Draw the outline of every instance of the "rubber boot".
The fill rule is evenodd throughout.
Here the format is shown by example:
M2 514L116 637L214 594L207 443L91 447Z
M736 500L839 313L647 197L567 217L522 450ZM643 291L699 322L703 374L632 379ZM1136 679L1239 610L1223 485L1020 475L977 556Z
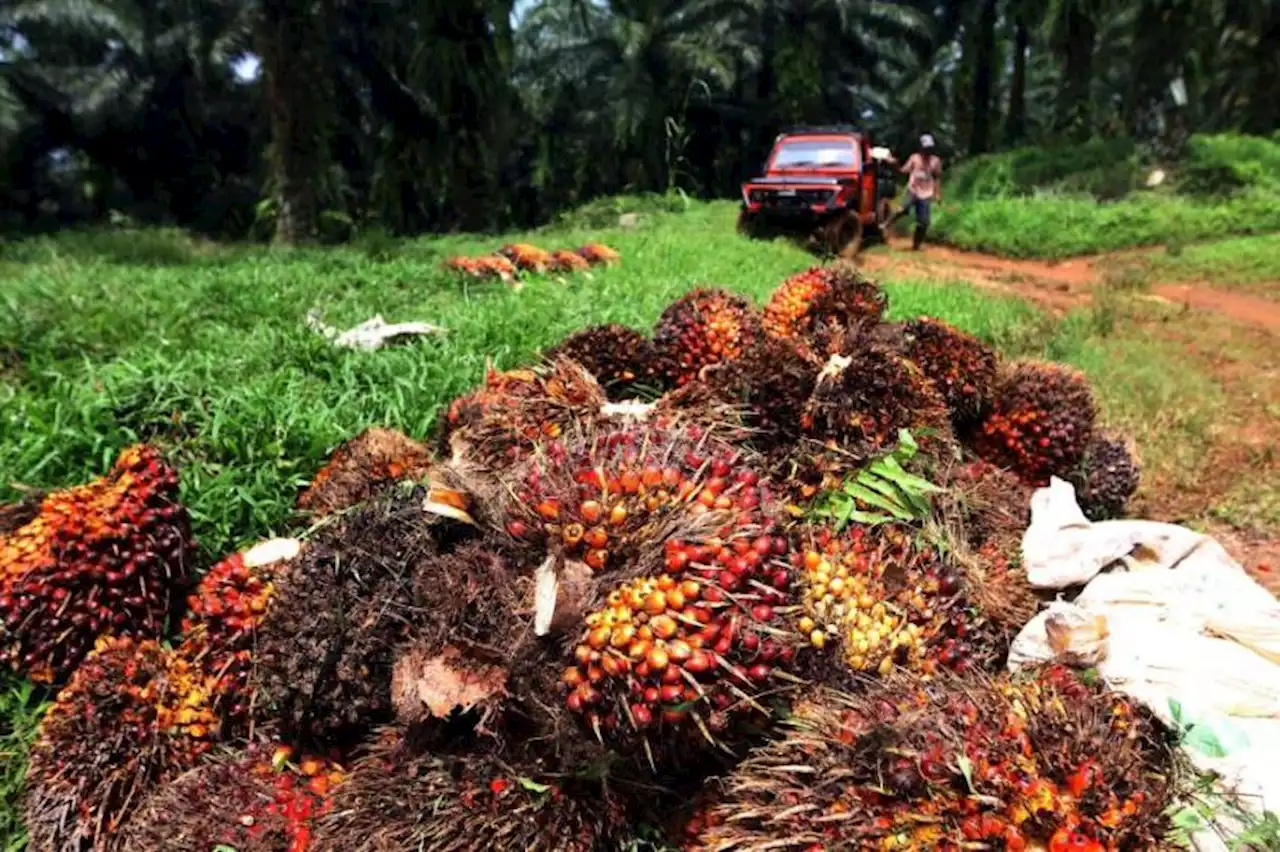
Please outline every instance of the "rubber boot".
M913 234L912 247L912 251L918 251L923 243L927 229L925 226L917 225L914 230Z

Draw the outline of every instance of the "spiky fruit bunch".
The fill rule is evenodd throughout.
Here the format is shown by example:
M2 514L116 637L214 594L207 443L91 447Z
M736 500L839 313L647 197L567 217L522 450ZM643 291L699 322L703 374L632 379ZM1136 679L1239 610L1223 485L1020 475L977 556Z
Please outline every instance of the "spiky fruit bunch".
M947 431L948 418L945 403L919 368L887 347L871 341L852 346L848 355L833 355L822 369L800 419L802 433L837 450L855 465L894 448L901 429Z
M738 361L755 351L763 336L759 312L744 298L722 289L698 288L677 299L661 315L655 328L654 345L672 384L680 386L696 380L705 367Z
M507 530L516 541L585 565L605 595L604 605L585 614L573 661L561 678L567 707L603 740L626 751L642 749L651 762L662 762L692 742L715 741L733 725L768 713L761 695L775 689L794 659L794 642L780 626L780 614L791 602L791 575L786 559L788 544L773 528L770 486L739 457L700 440L700 430L641 427L605 434L571 447L556 445L526 468L514 487L518 502L510 508Z
M592 264L583 256L573 251L561 249L551 252L551 263L550 267L552 271L563 273L569 273L589 270Z
M1100 432L1091 439L1081 462L1068 478L1076 491L1077 502L1086 517L1095 522L1123 517L1127 504L1140 485L1140 465L1132 442L1119 435Z
M525 243L507 244L498 250L498 254L510 260L520 271L540 273L548 270L553 264L553 258L550 252L533 245Z
M78 665L100 634L110 630L122 635L159 636L171 611L171 596L185 579L195 551L187 511L178 501L178 475L151 446L137 445L122 451L108 475L88 484L52 493L43 499L35 516L0 539L0 655L16 672L40 682L60 681Z
M763 327L770 336L791 340L810 356L824 358L835 353L837 340L863 324L878 322L885 310L887 302L883 292L873 283L861 275L852 264L838 263L832 265L816 266L791 276L776 288L764 310Z
M979 418L993 395L997 375L998 357L996 351L974 337L940 320L922 317L905 324L901 334L906 357L916 363L935 386L946 402L954 424L960 427L972 424Z
M212 683L200 666L151 640L101 639L58 695L54 705L42 721L30 757L25 815L33 850L105 850L149 786L190 769L210 747L216 721L211 702Z
M382 487L401 480L425 475L431 465L430 452L426 446L393 429L372 427L340 445L313 479L308 488L299 495L296 508L321 517L350 507L369 498Z
M586 368L596 379L612 400L630 397L636 385L653 384L657 382L657 361L653 345L640 331L616 324L589 327L574 333L546 352L546 359L569 358Z
M821 364L805 355L794 341L777 338L765 338L754 352L741 360L709 368L701 381L724 402L739 407L745 422L754 430L746 440L752 447L770 454L794 447L801 437L801 423L805 408L815 386Z
M482 849L497 852L591 852L617 844L625 829L626 814L615 796L585 781L580 784L544 777L535 766L511 765L486 757L453 757L417 752L395 732L387 732L352 768L349 779L334 790L332 811L318 821L311 852L447 852Z
M909 529L896 526L865 527L856 525L839 534L823 527L808 531L808 545L791 556L801 578L802 606L795 619L796 630L818 650L833 642L839 648L846 664L855 672L871 672L886 675L898 667L929 675L943 668L959 671L987 663L987 651L977 615L969 611L964 572L942 560L935 549L914 543Z
M1010 469L1031 485L1045 485L1052 476L1066 477L1081 461L1094 431L1096 407L1092 391L1086 378L1079 371L1057 364L1025 362L1011 366L999 383L990 411L982 422L974 439L975 449L986 459Z
M497 254L477 257L454 256L448 259L445 264L446 268L454 272L477 278L498 278L508 282L514 278L517 270L514 264L506 257Z
M335 742L362 733L390 718L392 672L397 648L411 636L418 613L413 594L413 578L438 552L451 550L466 533L463 525L440 518L423 507L429 490L422 486L409 492L388 494L370 501L315 536L276 581L275 600L289 604L271 606L257 628L250 687L258 704L280 724L285 735Z
M938 481L945 489L937 500L941 519L946 527L970 548L979 548L988 543L1012 556L1019 552L1021 538L1030 520L1030 503L1033 489L1012 473L989 462L968 457L961 462L944 469Z
M506 467L539 444L559 437L576 422L596 418L607 398L595 378L575 361L561 358L541 367L500 372L488 369L483 387L452 401L442 418L441 442L454 456L486 468L495 469Z
M201 666L213 680L213 702L224 735L229 736L239 731L248 718L253 703L249 683L257 630L275 593L277 579L298 552L300 543L289 538L269 541L220 561L207 572L188 599L186 615L183 620L181 653Z
M576 249L576 253L588 261L592 266L599 265L615 265L620 262L621 256L617 251L602 243L588 243Z
M786 737L750 756L722 785L720 802L704 811L689 827L684 848L690 852L765 849L824 850L867 849L956 850L985 848L1062 852L1160 848L1180 786L1172 743L1151 719L1120 696L1084 687L1068 669L1050 668L1030 677L971 678L882 688L856 695L826 692L799 707Z
M247 752L210 761L158 787L127 825L117 848L122 852L183 852L220 846L242 852L310 852L314 822L331 811L333 789L346 779L341 766L319 757L305 757L294 763L291 747L254 745Z

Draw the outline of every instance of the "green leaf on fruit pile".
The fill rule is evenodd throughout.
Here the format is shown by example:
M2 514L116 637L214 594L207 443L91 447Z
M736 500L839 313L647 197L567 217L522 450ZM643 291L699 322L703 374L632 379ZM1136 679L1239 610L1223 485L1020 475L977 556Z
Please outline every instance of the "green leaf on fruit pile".
M518 781L522 788L530 792L538 794L545 793L550 790L550 786L536 782L529 778L525 777L519 777Z
M918 451L918 445L909 431L900 430L898 445L891 453L870 463L828 496L824 504L814 511L818 516L833 519L839 529L852 522L871 525L897 521L907 522L923 520L928 517L932 509L928 495L944 490L927 480L905 470L901 463L913 458Z

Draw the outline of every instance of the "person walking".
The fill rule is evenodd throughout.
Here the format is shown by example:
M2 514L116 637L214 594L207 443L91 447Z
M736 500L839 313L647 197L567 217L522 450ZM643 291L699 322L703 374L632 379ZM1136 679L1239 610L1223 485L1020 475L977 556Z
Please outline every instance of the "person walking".
M901 169L901 173L909 175L907 195L903 207L893 218L891 224L895 223L909 213L914 213L916 222L913 237L912 248L917 251L923 242L931 221L931 205L934 199L941 203L941 181L942 165L941 160L934 152L935 146L933 137L928 133L920 137L919 148L908 159Z

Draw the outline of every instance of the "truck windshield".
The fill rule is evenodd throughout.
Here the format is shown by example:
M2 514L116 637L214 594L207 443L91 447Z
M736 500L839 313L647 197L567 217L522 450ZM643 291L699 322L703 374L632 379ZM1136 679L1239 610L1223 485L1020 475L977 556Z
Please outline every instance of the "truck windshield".
M854 146L849 140L804 140L784 141L779 147L772 163L772 168L777 169L812 167L837 168L856 168L858 164Z

